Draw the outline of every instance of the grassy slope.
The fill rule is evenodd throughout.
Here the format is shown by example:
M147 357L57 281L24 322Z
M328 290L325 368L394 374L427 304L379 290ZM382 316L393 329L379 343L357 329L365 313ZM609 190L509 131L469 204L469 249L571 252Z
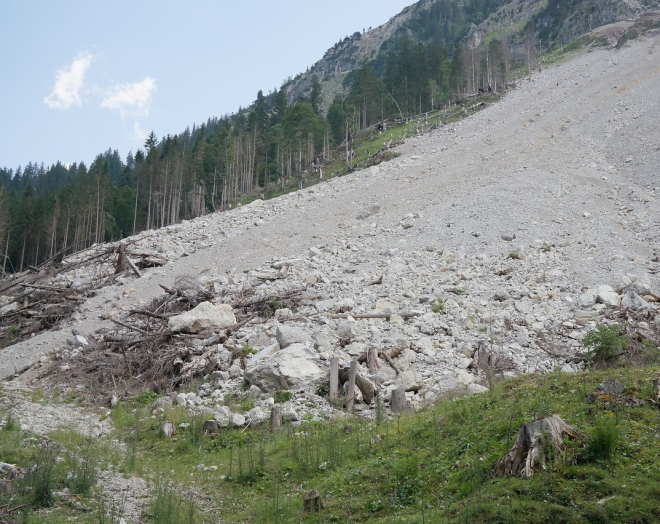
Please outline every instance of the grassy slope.
M117 438L127 444L120 453L115 446L97 447L102 464L111 464L124 473L136 473L151 478L158 487L154 502L160 505L158 518L154 504L145 519L157 522L603 522L656 522L660 511L660 463L657 445L660 434L660 418L657 406L608 408L587 402L588 395L603 379L618 378L641 399L652 397L651 379L657 375L658 368L619 369L579 374L556 373L523 377L498 383L491 392L476 397L448 399L428 411L375 424L341 418L322 425L310 423L301 428L289 428L277 436L265 429L223 430L218 436L203 436L200 423L178 407L165 414L170 420L192 424L171 439L159 435L161 417L151 418L149 395L124 403L113 411ZM565 456L547 457L547 468L531 479L491 477L491 469L514 441L519 424L549 414L558 413L566 422L591 435L603 426L621 436L611 459L593 459L580 443L571 443ZM0 453L4 461L27 465L35 462L37 439L16 429L0 431ZM93 497L81 497L78 505L59 502L55 510L30 516L28 522L60 522L74 514L77 522L100 522ZM301 514L303 494L313 489L321 491L328 509L321 516ZM53 439L68 446L80 446L83 441L67 433L58 433ZM177 493L196 493L194 506L212 511L196 510ZM175 482L177 494L167 489L164 480ZM197 465L215 466L218 470L198 471ZM7 494L3 494L0 504L8 503ZM66 459L59 476L66 474Z

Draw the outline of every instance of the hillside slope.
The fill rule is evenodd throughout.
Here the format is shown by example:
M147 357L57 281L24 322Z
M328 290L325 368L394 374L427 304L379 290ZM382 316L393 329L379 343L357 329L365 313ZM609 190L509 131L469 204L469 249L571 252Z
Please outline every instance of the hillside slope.
M657 36L639 40L621 50L597 50L535 75L497 104L464 121L411 140L400 148L402 158L324 184L242 209L211 215L136 237L136 249L156 250L171 261L162 269L147 270L146 279L121 278L122 286L105 288L83 306L72 325L87 336L105 325L108 313L126 311L162 293L159 283L171 287L177 278L208 274L240 274L276 259L297 258L303 261L295 277L304 280L307 273L330 274L350 265L363 278L383 272L389 266L410 275L408 279L393 278L378 292L414 306L418 298L405 298L405 286L412 286L412 297L429 296L478 275L479 298L489 304L499 283L485 269L513 251L530 251L530 260L538 274L560 267L562 275L523 278L516 296L540 295L544 278L557 288L544 316L539 302L540 331L551 330L557 321L571 321L579 308L576 302L585 287L600 284L617 285L623 274L634 274L652 288L658 290L658 242L660 238L660 198L657 167L660 160L658 110L660 102L660 55ZM3 350L0 375L6 378L56 347L65 347L69 329L35 335L31 340ZM469 299L454 312L458 330L473 340L469 327L459 326L460 317L483 313L484 305ZM331 293L353 299L360 293L360 278L352 277ZM359 211L377 201L381 211L367 220L357 220ZM307 249L318 245L328 257L308 258ZM546 258L537 246L555 245L554 256ZM377 295L365 294L363 308L368 308ZM428 260L428 266L415 268L415 259ZM504 234L516 234L514 243L502 240Z

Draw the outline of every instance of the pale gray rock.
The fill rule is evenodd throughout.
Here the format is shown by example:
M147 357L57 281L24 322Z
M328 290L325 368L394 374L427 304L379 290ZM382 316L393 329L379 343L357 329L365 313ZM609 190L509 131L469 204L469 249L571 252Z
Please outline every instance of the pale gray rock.
M179 406L183 406L184 408L187 404L186 394L184 393L179 393L176 397L176 404Z
M293 344L299 343L310 342L312 341L311 336L305 331L299 327L279 324L276 331L276 339L282 349L283 349Z
M374 203L359 212L356 217L359 220L363 220L371 216L377 214L381 209L381 205Z
M229 408L225 406L221 406L216 409L215 415L215 419L217 422L219 427L225 428L230 426L232 424L232 420L233 414Z
M590 322L598 320L598 312L594 311L576 310L575 313L575 320L578 325L583 326Z
M173 332L178 332L197 333L206 329L224 329L236 324L236 319L231 306L226 304L216 305L209 302L202 302L192 310L170 318L168 322L169 329Z
M6 305L1 308L0 309L0 315L1 315L15 311L17 311L20 307L20 306L17 302L13 302L11 303Z
M261 352L248 362L245 372L245 378L249 383L257 386L263 391L270 391L296 389L312 389L328 374L315 363L316 352L309 345L297 343L275 352Z
M293 406L286 406L282 408L282 422L294 422L300 420L298 413Z
M618 307L620 304L620 300L618 295L611 286L607 285L601 285L596 288L597 298L597 302L609 306L614 307Z
M643 311L649 308L650 305L641 297L630 288L627 293L625 293L622 303L623 306L634 311Z
M588 308L596 304L597 296L597 292L595 288L590 288L578 298L578 306L582 308Z
M268 420L269 414L265 412L262 408L257 406L246 413L246 417L249 422L251 426L259 425Z
M405 392L413 391L417 391L424 386L422 373L417 371L409 370L401 373L397 380L397 386L403 388Z
M164 409L172 406L172 398L168 396L164 396L155 400L153 404L152 405L151 410L154 411L152 410Z
M244 426L246 422L246 418L242 415L235 412L232 416L232 423L234 427L240 427Z

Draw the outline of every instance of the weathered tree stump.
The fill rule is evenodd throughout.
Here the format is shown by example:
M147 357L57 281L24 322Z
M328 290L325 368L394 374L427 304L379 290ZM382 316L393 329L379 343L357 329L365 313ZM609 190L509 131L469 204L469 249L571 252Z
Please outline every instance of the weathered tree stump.
M325 505L320 493L316 490L312 490L304 496L304 503L303 510L305 513L314 512L319 512L326 509Z
M161 431L163 435L164 436L168 438L172 436L175 432L176 431L174 423L170 421L163 421L163 422L161 426Z
M379 368L378 361L378 349L375 347L369 347L367 351L367 365L369 372L373 374L377 372Z
M408 412L412 411L412 407L411 403L407 400L404 389L400 387L392 391L390 399L390 408L393 413L401 413Z
M551 445L556 454L565 451L565 446L563 438L566 435L575 439L584 440L585 435L568 425L556 414L542 419L538 419L520 426L517 438L509 452L497 462L493 470L493 474L501 476L523 476L530 479L533 475L535 466L540 463L541 467L545 470L545 460L543 454L544 445Z
M216 420L206 420L204 423L203 428L204 434L210 435L214 435L218 433L218 424Z
M281 430L282 426L282 411L280 406L274 406L271 411L270 422L272 432L277 432Z
M331 360L330 374L329 395L331 402L337 399L338 395L339 379L339 361L338 357L332 357Z
M115 269L115 274L118 274L122 272L126 269L126 261L125 244L121 242L117 250L118 256L117 263Z
M372 382L358 373L356 373L355 384L362 394L363 400L366 404L371 404L375 396L376 392L375 388ZM339 370L338 374L340 383L344 383L350 380L350 368L344 368Z
M354 400L355 396L355 381L357 372L357 368L358 362L355 360L351 361L349 375L348 388L347 392L346 409L350 414L353 409Z

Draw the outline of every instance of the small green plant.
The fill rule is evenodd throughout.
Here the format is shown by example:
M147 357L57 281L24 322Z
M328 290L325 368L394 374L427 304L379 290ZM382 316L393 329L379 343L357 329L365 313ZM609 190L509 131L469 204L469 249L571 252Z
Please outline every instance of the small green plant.
M660 363L660 348L651 340L646 338L642 340L641 346L642 362L645 365L656 365Z
M192 501L181 496L161 478L156 484L155 496L151 504L149 513L150 521L156 524L192 524L201 523L202 519L197 508Z
M88 495L96 482L96 475L98 450L93 440L89 437L81 448L79 456L70 456L71 468L67 478L67 486L72 493L84 495Z
M281 390L277 390L274 396L275 403L284 403L290 400L293 396L293 394L289 391Z
M510 252L507 257L507 258L511 259L520 260L522 259L522 257L519 253L515 252Z
M596 421L594 435L587 445L586 450L586 458L591 461L608 461L613 457L621 437L620 430L616 423L613 413L607 412L605 416Z
M16 421L13 416L12 411L9 411L7 414L4 426L3 425L3 430L6 431L12 431L16 429L17 427Z
M440 298L438 297L436 301L432 306L431 310L435 313L445 312L446 308L444 301Z
M158 397L156 393L149 390L147 390L135 398L136 403L143 405L149 405L153 403Z
M611 362L620 356L624 354L625 350L628 345L628 339L622 334L625 326L614 324L607 326L602 324L598 324L595 330L589 333L585 338L583 342L584 347L589 349L589 357L593 364L603 364Z
M258 353L258 351L251 346L247 344L242 347L240 352L243 357L246 357L250 355Z
M10 331L10 335L13 337L17 336L19 332L19 327L16 325L11 325L9 329Z
M53 491L55 487L56 481L55 461L57 452L51 444L45 444L37 456L37 462L33 470L28 479L28 485L32 489L31 506L36 508L50 507L54 501Z

